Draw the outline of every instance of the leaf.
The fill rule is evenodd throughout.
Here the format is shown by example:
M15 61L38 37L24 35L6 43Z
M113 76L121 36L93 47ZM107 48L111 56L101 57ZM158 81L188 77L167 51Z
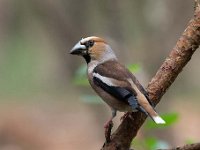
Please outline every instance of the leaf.
M135 73L140 71L141 67L139 64L130 64L126 67L133 73Z
M172 125L177 122L178 118L178 114L174 112L175 113L169 113L161 115L161 117L165 120L166 124L157 124L153 121L151 120L147 120L147 122L145 124L144 128L148 130L149 129L163 128L168 127Z
M145 139L145 144L147 148L147 149L151 150L155 150L156 144L157 146L158 140L155 138L153 137L149 137Z

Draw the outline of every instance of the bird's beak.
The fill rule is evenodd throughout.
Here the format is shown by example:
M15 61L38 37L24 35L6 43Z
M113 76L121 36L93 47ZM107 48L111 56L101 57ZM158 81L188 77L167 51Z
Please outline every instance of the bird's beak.
M80 41L71 49L70 54L77 55L81 55L85 54L87 50L86 46L81 44Z

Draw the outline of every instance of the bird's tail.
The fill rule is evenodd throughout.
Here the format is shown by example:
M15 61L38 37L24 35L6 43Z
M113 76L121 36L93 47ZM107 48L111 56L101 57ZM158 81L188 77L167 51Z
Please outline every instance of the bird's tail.
M148 105L145 110L146 111L146 115L147 113L149 117L150 116L155 123L158 124L165 124L165 121L158 115L154 109L154 108L149 105Z
M166 123L157 113L157 116L151 116L151 117L156 124L165 124Z

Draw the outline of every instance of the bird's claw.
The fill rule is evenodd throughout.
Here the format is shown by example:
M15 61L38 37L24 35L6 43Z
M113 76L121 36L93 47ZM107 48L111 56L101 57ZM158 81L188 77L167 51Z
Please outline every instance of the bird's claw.
M111 131L113 126L113 122L114 121L110 120L104 125L105 131L105 135L106 143L109 143L111 140Z
M111 126L113 126L113 122L114 121L111 120L107 121L104 125L105 130L106 129L110 127Z

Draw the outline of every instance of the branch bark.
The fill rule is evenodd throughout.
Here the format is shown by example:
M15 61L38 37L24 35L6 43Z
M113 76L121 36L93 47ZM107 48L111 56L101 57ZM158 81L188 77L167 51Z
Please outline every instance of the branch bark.
M170 149L166 149L169 150L200 150L200 143L196 143L194 144L190 144L183 146ZM160 148L160 150L161 150L161 149Z
M187 27L179 39L174 47L171 51L169 55L165 60L159 69L156 74L149 83L147 89L150 98L155 105L159 103L160 100L167 90L171 85L187 63L189 62L192 56L195 51L199 46L200 42L200 4L198 0L195 0L195 7L194 16L189 22ZM132 113L132 117L130 119L129 117L125 118L114 133L112 134L110 142L105 143L101 150L128 150L130 146L132 139L136 136L138 131L144 122L147 116L140 112L134 112L136 113Z

